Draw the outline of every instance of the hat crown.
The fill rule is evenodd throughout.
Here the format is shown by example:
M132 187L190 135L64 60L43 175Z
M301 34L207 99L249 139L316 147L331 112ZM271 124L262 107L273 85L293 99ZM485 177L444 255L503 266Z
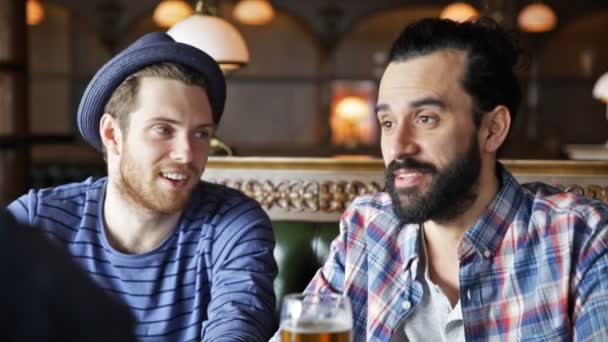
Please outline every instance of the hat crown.
M138 39L127 48L127 50L132 50L144 47L149 45L163 43L168 43L175 42L172 37L165 33L161 32L151 32L153 33L148 33L144 35Z
M78 126L82 136L92 146L101 151L103 147L99 131L99 122L107 102L116 88L130 75L140 69L152 64L169 62L179 64L192 69L204 75L208 81L207 92L212 109L214 122L218 124L224 108L226 93L226 83L222 72L215 60L203 51L189 45L177 42L170 36L161 32L145 34L101 67L89 83L81 100L78 111Z

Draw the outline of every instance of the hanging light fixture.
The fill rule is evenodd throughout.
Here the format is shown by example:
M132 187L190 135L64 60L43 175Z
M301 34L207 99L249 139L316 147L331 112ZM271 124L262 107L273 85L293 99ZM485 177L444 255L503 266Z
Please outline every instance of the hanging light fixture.
M27 0L26 7L26 21L28 25L33 26L40 24L44 18L45 14L44 8L41 3L37 0Z
M557 23L557 16L551 7L543 3L537 2L525 6L519 13L517 21L520 29L525 32L541 33L550 31L554 29Z
M204 1L198 0L194 14L172 26L167 33L174 39L179 42L191 45L200 49L213 57L224 71L237 69L245 65L249 62L249 53L245 42L242 36L234 26L225 20L211 14L212 10L205 6Z
M275 15L274 9L268 0L240 0L235 7L233 11L233 15L235 19L244 24L253 25L264 25L271 21Z
M474 18L479 16L479 12L471 5L467 3L463 2L454 2L445 7L440 14L440 18L444 19L448 19L459 22L463 22L469 19Z
M595 98L604 102L607 104L607 110L606 114L608 120L608 72L606 72L597 80L593 88L593 89L592 93Z
M186 2L182 0L162 0L156 7L153 13L153 19L156 24L161 27L166 28L173 26L173 25L191 15L193 11L191 6Z

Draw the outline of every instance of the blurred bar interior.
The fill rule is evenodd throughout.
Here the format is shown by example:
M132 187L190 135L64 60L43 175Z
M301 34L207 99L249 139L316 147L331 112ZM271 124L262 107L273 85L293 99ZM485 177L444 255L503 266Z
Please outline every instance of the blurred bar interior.
M102 157L80 140L75 122L75 114L82 92L97 69L115 53L144 33L168 29L181 20L188 19L171 29L173 33L206 45L209 53L222 60L228 83L228 101L218 134L219 146L226 146L238 156L320 156L351 155L380 156L378 128L373 112L378 82L386 63L389 45L406 24L423 17L447 16L456 19L479 15L491 16L517 34L527 54L518 72L525 97L502 157L513 159L608 159L608 125L606 104L608 76L598 81L608 70L608 1L582 0L475 0L458 2L425 0L217 0L213 1L155 0L0 0L0 204L11 200L31 186L59 184L69 179L105 173Z

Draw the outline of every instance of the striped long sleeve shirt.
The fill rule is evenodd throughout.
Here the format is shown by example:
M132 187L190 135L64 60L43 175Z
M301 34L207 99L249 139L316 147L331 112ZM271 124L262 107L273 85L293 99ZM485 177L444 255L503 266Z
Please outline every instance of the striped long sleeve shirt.
M39 191L33 190L12 203L8 208L19 221L39 227L54 240L62 244L99 286L119 298L130 307L137 321L135 334L140 341L266 341L275 327L274 317L275 301L272 282L276 272L276 264L273 258L274 239L270 220L256 202L237 191L223 186L202 182L195 190L174 231L155 249L145 254L133 255L120 253L108 243L103 222L103 207L107 178L101 178Z
M504 169L500 167L501 188L485 214L468 230L459 246L459 268L460 294L465 334L467 341L556 341L567 340L588 341L608 341L608 207L599 201L564 192L540 183L521 185ZM389 195L384 192L360 197L353 202L343 216L339 235L332 244L329 258L306 289L307 293L338 292L347 295L352 300L354 341L388 341L421 300L422 286L416 279L419 251L420 230L418 225L402 225L393 212Z

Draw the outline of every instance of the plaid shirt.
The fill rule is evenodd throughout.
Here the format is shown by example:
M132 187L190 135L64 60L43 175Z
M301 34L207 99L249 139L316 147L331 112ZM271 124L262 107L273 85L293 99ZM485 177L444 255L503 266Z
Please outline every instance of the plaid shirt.
M502 183L501 189L486 212L465 235L459 247L460 272L460 294L466 339L511 341L608 340L608 206L596 200L579 196L539 183L521 185L503 168L499 166ZM352 300L354 325L353 329L354 341L388 341L420 301L423 287L417 281L419 225L402 225L392 211L390 197L384 192L357 198L342 216L340 234L333 242L329 258L306 289L308 293L332 291L346 294Z

